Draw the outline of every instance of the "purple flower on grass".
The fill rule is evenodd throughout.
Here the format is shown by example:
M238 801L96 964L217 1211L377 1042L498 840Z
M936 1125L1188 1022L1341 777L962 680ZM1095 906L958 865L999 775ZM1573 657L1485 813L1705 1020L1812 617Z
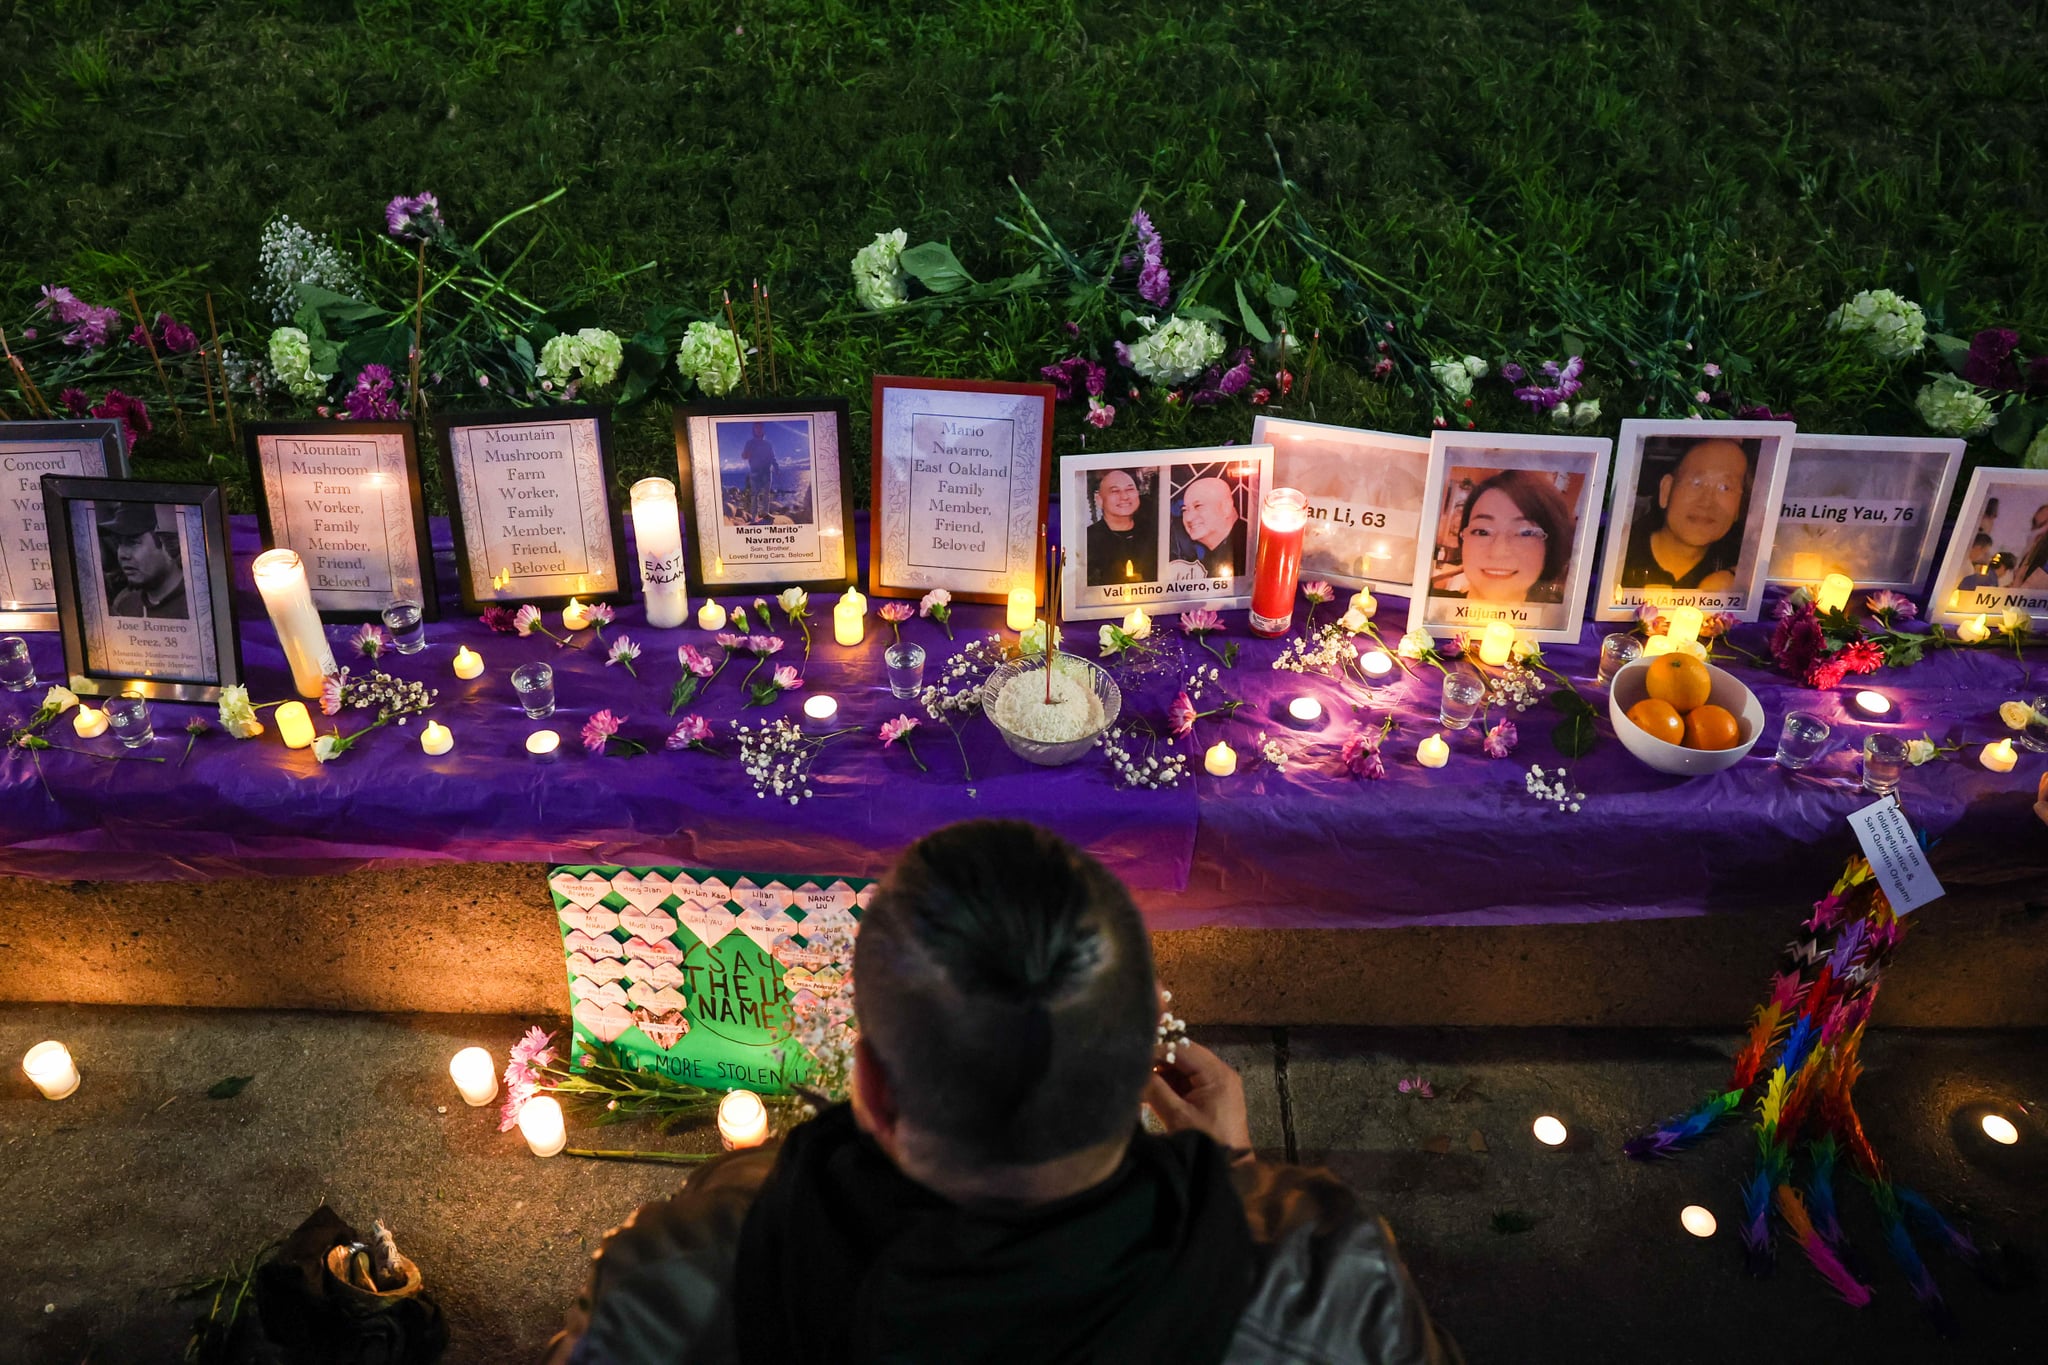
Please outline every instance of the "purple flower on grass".
M1122 366L1128 369L1135 368L1131 351L1126 343L1119 340L1112 343L1112 350L1118 361ZM1136 397L1136 391L1133 387L1132 396Z
M393 376L386 366L374 363L364 366L359 373L355 385L343 400L347 419L361 421L393 421L402 419L406 411L395 395Z
M1496 724L1486 732L1483 743L1484 752L1490 757L1498 759L1510 756L1518 743L1518 733L1514 723L1504 719Z
M1131 222L1135 228L1141 259L1138 287L1139 296L1146 302L1161 308L1167 305L1171 291L1170 276L1163 264L1163 240L1147 214L1142 209L1133 212Z
M1106 386L1106 370L1098 363L1084 357L1074 356L1041 368L1041 375L1054 385L1056 399L1062 401L1101 394Z
M1396 1086L1400 1094L1411 1094L1423 1099L1434 1099L1433 1085L1426 1078L1419 1076L1401 1079Z
M1100 399L1091 397L1089 410L1085 415L1085 420L1091 425L1099 429L1105 429L1113 424L1117 410L1115 406L1104 402Z
M426 240L446 230L436 198L431 192L411 196L397 196L386 205L387 234L400 239Z
M118 420L122 425L130 447L153 430L146 403L140 399L110 388L102 402L90 408L90 414L97 418Z
M1970 343L1968 354L1961 371L1961 377L1967 382L1981 388L1997 390L2016 390L2023 386L2020 371L2013 357L2019 342L2019 332L2006 328L1989 328L1977 332Z
M84 391L73 385L60 390L59 402L73 417L83 417L89 414L90 400Z

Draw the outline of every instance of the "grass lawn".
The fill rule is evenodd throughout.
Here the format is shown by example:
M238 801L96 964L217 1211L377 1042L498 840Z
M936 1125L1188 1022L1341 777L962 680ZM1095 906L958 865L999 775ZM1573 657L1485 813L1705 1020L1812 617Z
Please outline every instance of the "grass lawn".
M1045 287L966 306L863 315L850 303L848 259L879 230L946 242L981 279L1024 270L1037 254L997 222L1021 211L1012 178L1068 242L1108 242L1141 197L1164 233L1176 282L1185 282L1220 241L1241 199L1249 223L1276 205L1283 165L1316 229L1373 276L1359 276L1412 354L1541 360L1583 350L1605 430L1635 411L1673 411L1673 383L1644 378L1639 353L1737 363L1728 383L1815 430L1921 431L1910 398L1936 360L1885 367L1821 324L1856 289L1888 286L1924 305L1933 331L2016 326L2030 355L2048 346L2048 10L2015 2L1956 6L1896 0L1528 5L1505 0L1296 0L1285 3L692 3L687 0L0 0L0 319L17 332L44 283L113 303L127 290L190 319L210 288L239 347L258 352L273 320L254 298L259 230L278 211L335 240L388 302L410 306L410 266L376 241L391 196L431 189L464 235L562 185L570 192L492 244L493 260L541 303L591 291L594 314L624 334L657 302L710 315L722 289L773 280L785 391L839 393L854 402L854 449L865 450L868 376L877 371L1026 379L1070 350L1065 288ZM1276 232L1231 267L1237 278L1295 288L1294 334L1324 331L1311 398L1317 419L1426 431L1432 408L1415 385L1371 379L1378 335L1339 287ZM1193 412L1149 390L1099 434L1063 403L1057 448L1192 444L1247 436L1251 414L1242 399ZM665 391L618 423L624 477L673 467ZM145 471L198 473L213 439L202 415L183 445L164 422L141 451ZM1467 415L1484 427L1529 427L1542 421L1490 379ZM1236 319L1229 279L1218 274L1204 297Z

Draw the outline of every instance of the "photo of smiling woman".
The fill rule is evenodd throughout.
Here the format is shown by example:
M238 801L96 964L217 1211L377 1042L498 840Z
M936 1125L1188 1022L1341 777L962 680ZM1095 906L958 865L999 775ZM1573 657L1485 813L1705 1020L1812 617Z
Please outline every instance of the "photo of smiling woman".
M1491 435L1447 432L1436 434L1427 504L1434 534L1425 533L1408 625L1439 633L1475 634L1494 621L1505 621L1524 637L1541 642L1577 638L1598 519L1594 493L1603 483L1608 443L1600 438Z
M1695 607L1754 620L1784 485L1787 446L1795 430L1790 423L1624 422L1614 496L1609 548L1598 604L1602 619L1623 619L1644 602Z

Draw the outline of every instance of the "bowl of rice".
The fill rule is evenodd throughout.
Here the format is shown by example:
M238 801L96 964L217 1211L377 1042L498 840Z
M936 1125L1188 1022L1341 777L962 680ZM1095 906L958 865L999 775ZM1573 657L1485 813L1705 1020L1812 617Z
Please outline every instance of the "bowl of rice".
M1055 651L1051 683L1052 705L1047 705L1046 657L1040 653L1013 660L997 668L982 687L983 711L1016 755L1041 766L1061 766L1074 762L1089 752L1121 713L1121 690L1106 669L1077 655Z

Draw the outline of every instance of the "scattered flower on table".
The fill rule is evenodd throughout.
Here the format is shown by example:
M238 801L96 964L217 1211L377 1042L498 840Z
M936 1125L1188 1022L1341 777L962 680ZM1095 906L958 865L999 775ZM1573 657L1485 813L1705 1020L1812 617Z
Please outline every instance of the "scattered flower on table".
M1536 799L1554 804L1559 811L1578 812L1585 798L1585 794L1573 788L1569 781L1567 770L1562 767L1556 768L1554 778L1548 775L1544 767L1532 765L1525 779L1525 790Z
M1333 624L1317 628L1308 636L1289 640L1272 664L1273 669L1300 674L1339 671L1358 656L1356 646L1340 625Z
M1885 623L1911 621L1917 617L1917 606L1910 598L1891 590L1879 590L1866 595L1865 608L1867 612Z
M2016 700L2010 700L2001 704L1998 709L1999 719L2012 731L2023 731L2037 719L2037 714L2027 702Z
M1412 660L1424 659L1436 652L1435 642L1427 631L1419 627L1408 630L1401 639L1396 650L1400 657Z
M1335 599L1335 590L1329 582L1321 580L1313 580L1302 585L1303 595L1311 605L1322 605Z
M738 742L742 767L754 786L757 798L786 799L791 806L814 794L809 784L811 767L828 742L859 728L849 727L820 736L808 735L794 720L776 719L752 728L744 722L734 722L733 731Z
M1227 667L1233 667L1239 650L1237 642L1229 642L1220 652L1207 638L1224 630L1224 622L1219 612L1212 609L1197 609L1183 612L1179 618L1182 631L1195 639L1200 646L1214 656Z
M1922 766L1937 756L1939 749L1931 739L1924 737L1907 740L1907 761L1914 767Z
M2025 634L2031 626L2031 617L2028 612L2016 608L2008 607L2001 612L2000 625L2003 631L2011 635Z
M671 751L697 750L708 753L715 753L709 743L714 733L711 723L701 715L693 713L682 718L665 742L665 748Z
M1405 1095L1410 1094L1425 1100L1434 1098L1434 1090L1430 1081L1420 1075L1413 1077L1403 1078L1396 1083L1398 1092Z
M928 617L941 625L950 641L954 637L950 620L950 591L941 588L930 591L919 602L920 615Z
M909 274L900 266L900 257L907 244L907 233L901 228L885 233L878 233L872 242L857 251L851 262L854 296L861 307L872 312L886 311L906 303L909 298Z
M1101 741L1118 785L1130 789L1154 790L1178 786L1187 775L1188 755L1173 750L1171 738L1163 741L1145 721L1122 721L1105 732Z
M1465 633L1461 631L1454 631L1437 647L1439 656L1447 660L1455 660L1464 656L1468 642Z
M365 623L351 638L350 643L357 653L372 660L378 659L391 644L380 627L372 623Z
M785 646L784 640L779 636L752 634L746 638L746 650L759 657L765 658L780 652Z
M1198 713L1187 691L1183 688L1175 697L1168 710L1168 720L1170 732L1177 737L1186 736L1192 732Z
M798 690L804 686L804 682L797 668L791 665L783 665L773 669L768 679L752 684L749 697L743 706L750 707L763 706L771 703L784 692Z
M217 710L219 723L224 732L235 739L251 739L261 732L262 726L256 717L245 686L238 685L222 688Z
M604 627L611 624L615 618L615 609L608 603L591 603L584 606L584 614L588 622L597 632L599 639L603 638L602 632Z
M645 745L637 741L620 738L619 733L627 717L616 716L608 708L597 712L587 721L581 733L581 739L587 751L594 755L602 755L611 750L611 746L617 746L617 752L626 757L647 752Z
M794 666L785 665L775 669L772 675L774 686L783 691L800 689L804 686L803 680Z
M1503 719L1486 731L1483 743L1483 751L1491 758L1500 759L1510 757L1518 742L1518 731L1513 722Z
M210 733L213 726L202 717L194 717L188 721L183 728L188 735L188 745L178 765L182 768L189 757L196 740Z
M1279 741L1270 738L1262 731L1257 740L1259 754L1266 762L1277 770L1285 771L1289 757L1285 749Z
M312 745L312 751L317 761L322 764L328 763L338 757L344 750L341 743L341 736L334 733L318 735Z
M637 672L632 664L641 654L640 646L629 636L622 634L618 639L612 642L606 660L607 667L617 664L623 664L631 676L637 677Z
M783 590L777 597L777 602L787 617L793 621L799 620L807 614L808 594L803 588L793 586Z
M518 608L514 615L512 624L515 632L521 637L528 637L539 624L541 613L535 605L527 604Z
M327 675L323 678L321 695L319 703L322 713L329 716L338 715L343 708L345 691L349 676L349 670L345 667L341 667L336 674Z
M1920 353L1926 343L1926 315L1919 306L1889 289L1864 290L1829 315L1827 329L1861 338L1868 350L1882 359L1893 360L1907 359Z
M495 633L506 634L517 633L516 619L517 613L511 608L500 604L485 608L478 618L482 625Z
M684 670L695 677L707 679L715 673L717 665L711 657L693 645L683 645L678 648L679 662Z
M1352 778L1360 780L1382 780L1387 775L1381 746L1393 723L1390 718L1384 724L1363 729L1347 741L1340 752L1340 758L1346 771Z
M900 644L901 640L900 627L914 616L914 609L908 602L894 601L882 605L877 612L880 618L891 626L893 639Z
M45 697L39 710L49 710L53 717L59 715L79 705L79 697L65 686L52 684L46 691Z
M910 739L910 733L920 725L918 718L905 714L882 724L879 731L880 740L885 749L901 741L905 751L920 771L930 771L915 752Z
M734 607L730 615L730 623L734 629L744 634L751 630L746 609L742 604ZM770 623L763 621L764 626Z
M747 647L747 639L745 635L732 632L721 632L714 636L714 642L729 653L743 652Z

